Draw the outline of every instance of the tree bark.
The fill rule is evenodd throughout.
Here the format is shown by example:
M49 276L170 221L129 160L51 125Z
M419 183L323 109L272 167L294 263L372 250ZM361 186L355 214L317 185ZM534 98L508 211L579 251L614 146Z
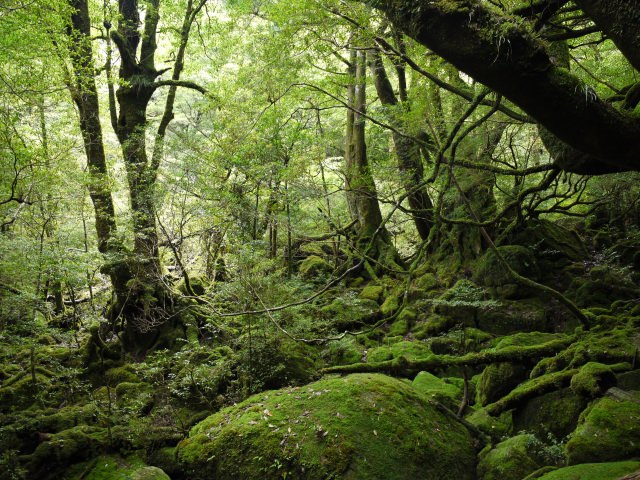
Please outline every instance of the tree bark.
M527 112L560 140L582 154L581 162L575 166L566 155L566 163L560 166L568 171L597 174L640 169L640 121L632 115L620 111L600 99L595 92L566 70L554 64L543 43L526 29L506 17L488 10L477 0L402 0L374 0L373 5L386 13L397 27L469 75L503 95ZM618 18L624 3L629 20L625 25L637 18L640 6L622 2L602 2L586 1L578 2L592 13L596 22L599 14L604 18ZM616 43L625 46L630 37L625 29Z
M424 168L422 162L420 146L414 141L393 131L392 136L401 177L401 182L408 196L408 200L414 222L419 235L422 240L426 240L433 225L433 205L425 186L420 187L424 181ZM399 131L405 130L404 126L392 109L401 106L396 96L388 76L381 57L376 49L369 51L369 64L374 80L374 84L380 101L383 106L388 107L388 120ZM405 81L401 81L400 92L405 92ZM403 75L399 75L402 80Z

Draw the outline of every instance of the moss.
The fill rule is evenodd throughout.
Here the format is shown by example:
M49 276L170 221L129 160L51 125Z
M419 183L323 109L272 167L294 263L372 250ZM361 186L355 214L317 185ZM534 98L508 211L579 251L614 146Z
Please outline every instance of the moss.
M435 289L438 284L436 276L432 273L426 273L418 277L414 282L414 289L424 292Z
M418 339L423 339L441 334L449 330L455 326L456 322L454 318L437 315L432 315L427 320L427 321L416 326L413 330L413 335Z
M513 301L504 300L497 304L488 303L478 308L476 315L476 327L487 332L497 335L507 335L516 332L543 332L549 328L549 323L547 317L547 312L548 304L539 299L532 298L527 300Z
M586 462L604 462L622 460L634 457L640 456L640 402L632 401L625 401L604 397L593 404L583 415L582 421L567 444L566 449L568 464L573 465Z
M402 336L406 335L409 331L409 325L406 319L399 319L394 322L391 325L388 332L388 336L394 337L398 336Z
M28 468L33 478L55 478L56 474L70 465L92 457L105 449L109 444L106 430L87 426L78 426L52 435L49 440L41 443L29 457L28 462Z
M512 416L511 412L504 412L498 417L492 417L485 409L481 408L471 412L465 419L470 423L478 428L482 432L488 435L493 439L501 439L509 435L513 429Z
M152 385L147 383L138 383L124 382L117 385L115 389L116 397L116 404L121 408L125 408L129 411L139 414L146 414L152 409L154 402L154 389Z
M125 382L135 383L141 381L137 374L135 373L135 369L130 365L124 365L124 366L112 368L105 372L105 377L107 381L110 385L116 385L120 383Z
M403 341L375 348L369 351L366 359L370 362L376 362L388 360L395 358L404 357L408 360L413 360L423 358L428 356L433 352L427 343L418 341Z
M640 469L640 462L630 461L624 462L600 463L593 463L577 465L558 469L539 477L540 480L619 480L623 476L630 473L635 472Z
M490 288L493 294L501 298L523 298L532 293L529 289L518 285L510 273L493 251L489 250L479 261L473 278L476 283ZM498 251L510 267L520 275L537 281L541 275L532 250L526 247L518 245L507 245L498 247ZM504 288L511 284L514 288Z
M435 400L453 410L457 408L462 398L462 389L453 384L448 383L432 374L428 372L423 371L416 376L412 383L414 388L426 396Z
M594 398L600 395L609 388L616 384L615 374L608 365L595 362L589 362L582 366L577 374L572 377L570 387L576 394L588 397Z
M564 334L557 334L533 331L535 332L528 332L516 333L511 335L498 338L495 343L495 348L498 349L514 346L527 346L538 345L568 337Z
M513 413L514 431L530 431L540 438L547 438L550 432L557 439L563 438L576 428L580 414L586 407L588 403L587 399L580 395L575 394L570 388L564 388L531 399L526 402Z
M306 279L311 279L323 275L330 274L333 270L333 266L322 258L316 255L311 255L300 263L299 270L301 276Z
M381 306L380 309L383 315L387 316L392 314L397 311L400 305L400 298L396 295L389 295L385 300Z
M219 480L243 478L247 480L284 478L317 479L335 478L356 479L384 479L443 478L472 479L475 456L471 436L462 425L440 412L408 384L383 375L359 374L338 378L328 378L301 388L267 392L254 396L235 406L224 409L193 428L188 439L183 440L178 447L178 458L184 464L186 475L193 480L215 478Z
M321 308L320 313L326 318L334 323L335 328L342 330L373 323L380 317L380 308L376 302L372 300L362 299L355 299L338 297L332 301L332 303Z
M636 352L636 345L634 340L635 334L633 330L625 328L603 329L594 329L588 334L583 334L583 338L556 356L543 359L533 369L530 377L535 377L569 368L577 368L591 361L610 364L618 362L631 362Z
M384 287L377 285L368 285L360 292L359 296L360 298L374 301L379 302L381 298L384 291Z
M524 366L507 362L502 362L487 366L480 376L477 386L476 402L482 406L484 406L501 398L508 393L521 382L527 378L527 370Z
M508 439L498 444L491 450L487 452L483 451L480 457L478 468L478 478L481 480L520 480L532 472L538 469L542 466L539 459L535 453L531 451L531 445L536 442L535 436L528 434L523 434Z
M158 467L148 466L139 458L134 456L125 458L109 455L102 455L91 461L86 464L80 464L68 470L64 478L71 480L170 480L169 476Z

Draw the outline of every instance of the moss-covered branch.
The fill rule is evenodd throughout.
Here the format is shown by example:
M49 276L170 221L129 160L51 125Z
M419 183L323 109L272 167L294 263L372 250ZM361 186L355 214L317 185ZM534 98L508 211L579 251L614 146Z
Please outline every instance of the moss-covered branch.
M521 384L500 400L484 407L488 413L493 416L498 416L503 412L509 410L518 406L530 399L561 388L569 386L573 377L581 371L581 369L571 369L552 373L539 377L535 378ZM608 367L611 371L616 372L626 371L631 369L631 365L627 363L619 363Z
M403 357L381 362L359 363L348 365L330 367L323 369L323 373L369 373L380 372L399 377L412 377L421 371L430 371L453 366L467 366L482 365L503 362L523 363L529 360L553 355L565 349L575 341L575 337L569 337L551 341L543 344L531 346L511 346L495 350L487 350L475 353L470 353L462 356L442 355L432 355L425 358L410 361Z

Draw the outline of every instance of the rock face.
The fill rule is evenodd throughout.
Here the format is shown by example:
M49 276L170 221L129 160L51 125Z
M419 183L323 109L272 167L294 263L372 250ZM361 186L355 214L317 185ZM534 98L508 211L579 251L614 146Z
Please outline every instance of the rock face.
M189 437L180 443L176 451L189 479L278 479L282 478L313 479L339 478L364 480L371 479L405 480L421 479L462 480L474 478L475 453L472 436L460 423L442 413L409 383L378 374L356 374L343 377L325 379L303 387L285 389L258 394L235 406L221 410L194 427Z

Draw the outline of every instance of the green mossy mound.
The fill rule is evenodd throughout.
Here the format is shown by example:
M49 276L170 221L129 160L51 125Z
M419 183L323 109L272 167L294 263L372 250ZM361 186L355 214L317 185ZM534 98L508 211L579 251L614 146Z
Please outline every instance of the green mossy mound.
M504 412L497 418L490 415L486 410L481 408L472 412L464 418L467 421L494 440L498 439L502 439L508 436L513 431L512 418L512 411Z
M432 351L427 343L419 341L402 341L374 348L369 351L367 357L367 362L379 362L394 359L392 358L404 357L408 360L413 360L426 357L432 354Z
M359 293L359 298L379 302L382 296L384 291L384 287L379 285L368 285Z
M456 385L440 378L428 372L423 371L416 376L412 383L414 388L429 398L431 398L453 410L457 410L463 395L462 389Z
M541 480L620 480L625 475L640 470L640 462L630 461L625 462L599 463L583 464L561 468L545 474L539 477L533 477Z
M328 275L333 271L333 266L328 262L319 256L317 255L310 255L299 264L299 274L305 279L312 279L316 277Z
M161 468L146 465L139 457L127 457L126 459L118 456L104 455L85 463L76 465L72 467L65 473L63 478L70 480L170 480L170 478Z
M539 469L543 463L533 448L538 442L535 436L528 434L522 434L510 438L498 444L492 450L484 450L480 455L477 471L479 480L520 480L529 474Z
M636 395L632 400L621 400L613 398L605 397L597 401L588 409L584 412L580 424L567 444L566 449L568 464L573 465L588 462L606 462L629 459L640 456L640 396Z
M442 413L408 383L378 374L357 374L339 378L329 378L303 387L267 392L254 396L239 404L216 413L192 429L190 436L179 444L177 453L189 479L278 479L282 478L313 479L341 478L364 480L368 479L411 480L418 478L441 479L472 479L475 460L473 441L468 431L454 419Z
M335 298L330 304L323 307L320 310L321 315L327 320L332 322L334 327L340 330L355 328L374 323L380 316L380 307L375 301L366 299L355 299L347 296Z

